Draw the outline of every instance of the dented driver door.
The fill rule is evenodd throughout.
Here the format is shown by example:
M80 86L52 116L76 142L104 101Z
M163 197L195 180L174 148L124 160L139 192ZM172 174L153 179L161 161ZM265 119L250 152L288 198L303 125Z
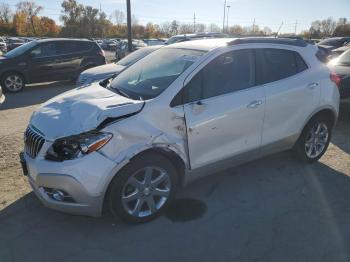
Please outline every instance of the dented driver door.
M258 150L261 144L261 136L264 114L265 102L265 98L263 86L255 86L254 52L249 50L238 50L223 54L216 58L203 68L189 83L185 88L186 98L190 103L185 103L184 108L187 128L188 144L191 168L194 169L234 157L247 152Z

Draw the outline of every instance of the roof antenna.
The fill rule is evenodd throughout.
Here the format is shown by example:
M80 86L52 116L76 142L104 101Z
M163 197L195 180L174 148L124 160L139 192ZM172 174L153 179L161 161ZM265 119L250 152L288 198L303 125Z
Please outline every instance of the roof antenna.
M277 38L280 31L283 25L283 20L278 30L275 35L275 38Z

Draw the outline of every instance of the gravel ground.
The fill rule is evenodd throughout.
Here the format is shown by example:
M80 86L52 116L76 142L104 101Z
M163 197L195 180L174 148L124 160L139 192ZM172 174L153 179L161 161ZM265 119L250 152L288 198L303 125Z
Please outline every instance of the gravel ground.
M341 104L341 114L330 146L324 157L317 164L305 166L296 161L288 152L271 156L201 180L191 185L179 193L179 199L188 199L172 208L166 216L144 226L130 227L116 221L108 214L98 219L66 215L46 209L34 197L20 167L18 154L23 148L23 134L32 113L42 102L73 87L71 83L60 82L29 86L23 93L7 95L5 103L0 108L0 261L7 261L62 261L96 260L111 261L117 257L126 258L121 261L134 261L139 258L148 261L199 261L211 261L215 259L225 261L350 261L350 228L348 224L350 217L350 206L348 202L350 195L350 102ZM196 211L198 216L195 221L185 222L188 215L195 215ZM193 208L188 207L191 199L198 199ZM163 250L156 254L152 252L154 248ZM47 250L44 255L39 249Z

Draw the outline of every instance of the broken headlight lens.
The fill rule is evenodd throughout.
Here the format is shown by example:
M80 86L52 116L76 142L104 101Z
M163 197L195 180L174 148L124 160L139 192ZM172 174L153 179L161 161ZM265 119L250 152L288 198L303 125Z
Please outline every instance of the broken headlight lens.
M58 161L69 160L77 158L93 152L98 150L108 143L111 138L112 138L112 134L110 133L95 131L92 131L80 134L62 138L56 140L49 149L45 159Z

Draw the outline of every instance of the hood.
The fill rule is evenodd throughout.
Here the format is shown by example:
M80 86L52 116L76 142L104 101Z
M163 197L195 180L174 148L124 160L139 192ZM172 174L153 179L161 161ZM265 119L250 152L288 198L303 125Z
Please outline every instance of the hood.
M120 73L125 67L126 66L119 65L115 63L112 63L104 65L95 67L88 69L82 72L81 75L83 77L88 76L86 77L90 77L94 79L102 79L106 78L104 76L108 77L108 76L116 73Z
M58 138L81 133L95 129L101 123L108 118L115 118L134 113L136 113L142 109L145 101L138 101L129 99L104 88L97 84L94 84L88 87L75 89L64 93L46 102L37 110L33 113L30 124L43 133L46 139L52 141Z

